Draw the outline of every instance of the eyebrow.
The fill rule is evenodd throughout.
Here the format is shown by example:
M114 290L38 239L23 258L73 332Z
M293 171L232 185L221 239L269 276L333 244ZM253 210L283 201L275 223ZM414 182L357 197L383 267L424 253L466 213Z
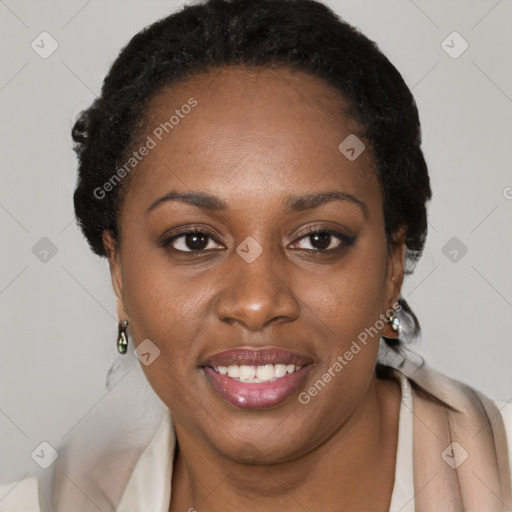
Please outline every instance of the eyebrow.
M310 194L299 196L290 196L286 197L284 202L285 208L285 213L299 212L316 208L333 201L347 201L360 207L365 217L367 216L367 205L362 201L351 194L336 190L314 194ZM177 201L192 205L203 210L211 212L224 211L228 209L227 203L215 196L206 193L196 192L181 193L176 191L172 191L153 202L146 212L146 214L154 210L161 205L170 201Z
M213 212L227 209L228 208L226 203L220 199L210 194L198 192L182 193L171 191L171 192L161 197L152 203L146 212L146 214L152 211L164 203L171 201L178 201L195 206L201 209Z
M362 201L351 194L340 191L334 190L315 194L311 194L300 196L289 197L285 202L285 212L287 213L304 211L305 210L313 209L333 201L347 201L360 207L365 217L367 216L367 205Z

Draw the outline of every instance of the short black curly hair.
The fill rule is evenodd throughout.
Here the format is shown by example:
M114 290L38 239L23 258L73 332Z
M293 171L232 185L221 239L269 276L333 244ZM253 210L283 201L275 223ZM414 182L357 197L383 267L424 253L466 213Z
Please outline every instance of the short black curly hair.
M252 67L280 67L301 71L322 79L336 88L351 105L353 116L363 128L365 141L370 145L375 163L375 168L382 191L386 236L389 244L394 243L393 234L402 226L406 225L406 273L411 273L424 248L427 232L426 202L431 199L430 179L421 148L421 129L415 101L401 75L374 43L324 5L314 0L209 0L202 3L191 4L143 29L123 49L105 78L100 95L89 108L81 112L73 127L72 134L79 161L79 175L74 197L75 212L79 224L93 251L98 255L107 256L101 235L106 229L118 240L118 222L123 186L113 187L103 199L94 192L109 180L124 161L137 135L137 130L149 101L162 89L201 73L229 65ZM399 304L413 316L416 334L420 324L402 297Z

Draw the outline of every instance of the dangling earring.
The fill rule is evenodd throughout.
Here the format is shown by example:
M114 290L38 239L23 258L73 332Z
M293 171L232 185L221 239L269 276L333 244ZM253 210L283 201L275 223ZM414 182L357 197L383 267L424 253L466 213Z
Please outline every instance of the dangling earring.
M393 307L393 313L389 316L386 319L387 323L391 324L391 326L392 330L398 334L400 333L401 327L400 321L396 314L396 311Z
M118 328L117 349L120 354L126 354L128 346L127 329L129 324L129 320L121 320L119 323Z

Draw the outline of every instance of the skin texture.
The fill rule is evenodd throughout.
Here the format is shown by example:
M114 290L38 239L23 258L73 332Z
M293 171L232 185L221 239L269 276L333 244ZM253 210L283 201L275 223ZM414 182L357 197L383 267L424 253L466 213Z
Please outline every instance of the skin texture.
M369 146L355 161L349 161L337 147L350 133L362 133L356 122L342 113L349 106L337 91L316 77L283 69L256 71L231 66L197 76L160 92L151 102L141 132L141 141L193 96L199 104L139 163L126 191L120 215L120 241L118 251L108 231L104 235L120 317L128 319L135 344L149 338L162 352L152 364L142 367L152 387L173 414L179 447L173 472L171 510L228 511L232 510L383 511L389 508L394 479L400 399L399 383L375 378L379 336L375 336L306 406L300 403L296 394L280 405L262 410L242 410L215 393L199 365L212 355L233 348L279 347L310 358L314 363L299 391L307 390L345 353L361 331L373 325L399 297L404 271L404 230L395 235L400 244L388 248L385 236L382 197ZM364 209L350 201L330 201L314 209L285 213L285 198L334 190L347 192L366 204ZM167 201L147 212L152 203L172 190L180 192L202 191L227 202L227 209L213 212L180 201ZM184 236L163 248L161 242L193 226L208 230L214 238L206 238L202 255L191 253ZM355 236L351 247L334 237L323 247L304 234L315 226ZM256 260L248 264L235 250L250 235L264 250ZM340 250L324 255L314 248L341 246ZM393 338L394 334L387 324L380 333Z

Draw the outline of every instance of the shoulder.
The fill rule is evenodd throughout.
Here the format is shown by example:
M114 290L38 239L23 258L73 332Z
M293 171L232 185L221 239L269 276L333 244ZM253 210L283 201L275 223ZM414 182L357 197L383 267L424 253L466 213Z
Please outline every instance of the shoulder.
M506 426L507 426L512 429L512 402L506 402L499 400L493 400L496 405L500 411Z
M493 400L495 404L499 410L503 419L504 426L506 433L506 438L508 446L508 453L511 477L511 486L512 484L512 402L505 402L498 400Z
M503 419L504 424L508 443L510 458L511 466L512 464L512 402L504 402L500 400L493 400L495 404L499 410Z
M38 480L34 477L23 479L19 481L0 485L0 510L3 512L40 512L40 508L38 488Z

